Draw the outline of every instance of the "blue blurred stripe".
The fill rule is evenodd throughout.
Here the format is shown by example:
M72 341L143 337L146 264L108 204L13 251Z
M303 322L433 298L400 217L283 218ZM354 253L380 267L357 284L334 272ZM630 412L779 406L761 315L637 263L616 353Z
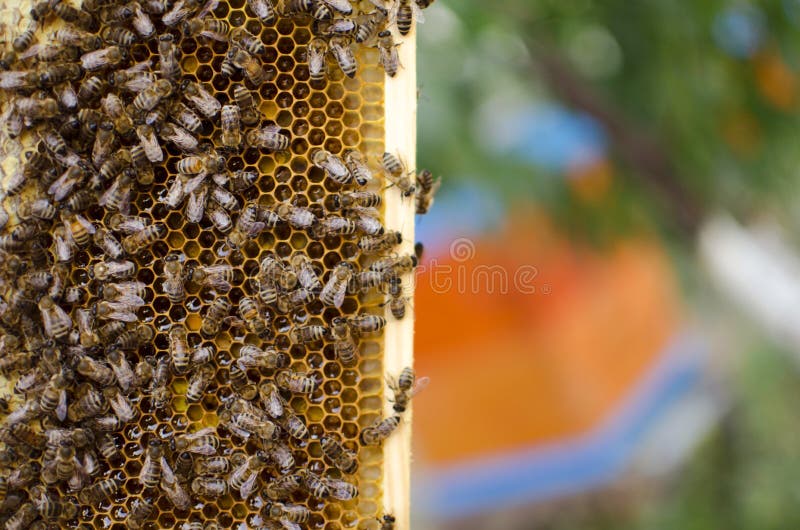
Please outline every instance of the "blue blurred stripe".
M621 410L595 431L578 438L546 446L522 450L430 472L414 488L414 505L427 515L437 518L463 517L485 511L581 491L609 481L618 475L645 434L664 414L668 409L697 384L701 377L704 344L687 335L682 335L671 341L657 363L626 400Z

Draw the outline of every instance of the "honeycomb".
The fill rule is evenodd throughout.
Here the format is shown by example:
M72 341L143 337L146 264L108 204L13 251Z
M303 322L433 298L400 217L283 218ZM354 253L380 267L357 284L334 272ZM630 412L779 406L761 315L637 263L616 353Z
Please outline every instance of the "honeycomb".
M144 283L143 305L135 309L135 322L126 323L128 331L140 323L153 329L153 339L123 353L132 367L143 361L153 363L170 357L170 330L184 327L191 350L211 345L216 351L209 364L214 372L199 401L186 399L195 366L185 374L170 373L168 405L158 409L150 392L140 389L128 394L136 418L111 434L120 455L111 459L99 458L99 470L85 485L110 477L119 481L117 492L93 504L78 503L75 490L64 480L47 486L48 496L79 505L75 517L47 519L49 526L124 529L130 512L142 501L156 507L142 528L182 528L184 524L216 522L221 528L268 528L293 525L268 519L263 513L267 500L261 490L283 474L274 463L259 472L258 491L245 500L235 491L213 500L191 494L190 508L181 510L157 488L144 488L139 478L151 439L161 440L173 468L178 454L169 444L181 435L212 427L221 442L216 455L253 455L260 447L255 436L245 438L220 423L220 412L237 396L230 375L243 346L273 347L287 356L285 369L307 373L316 384L308 395L281 390L284 399L309 429L307 440L280 434L296 460L293 471L302 468L324 477L350 480L358 489L358 497L343 501L317 498L301 488L286 501L310 508L307 528L377 528L387 506L384 461L391 444L407 448L408 429L382 446L364 446L359 433L391 412L384 391L386 374L396 375L409 360L411 312L401 321L392 318L386 308L387 294L379 289L348 294L337 309L314 299L301 309L285 312L270 308L269 333L258 335L234 318L242 297L257 297L251 282L264 258L270 254L287 261L298 252L308 256L325 286L337 264L345 260L364 271L375 258L360 253L357 236L319 235L283 222L234 249L207 214L197 224L187 220L183 207L171 208L163 202L179 173L177 167L184 154L171 143L162 143L164 161L153 165L153 181L134 184L128 213L164 226L164 232L138 252L123 257L136 265L135 280ZM287 151L271 152L247 146L225 154L227 171L254 171L260 176L254 185L236 194L240 205L251 202L269 208L285 201L323 217L332 197L344 189L310 161L315 148L341 156L347 148L360 150L376 177L380 172L380 157L389 145L414 145L392 137L385 117L390 83L379 63L379 49L354 45L358 73L349 79L328 56L325 83L310 80L307 49L318 24L312 18L277 16L272 24L261 24L245 0L226 0L214 7L212 16L258 36L266 49L260 58L270 80L256 87L238 69L231 77L222 74L229 43L201 37L188 37L157 22L157 33L172 32L180 50L181 79L200 82L223 105L232 104L234 87L246 86L256 99L261 125L276 124L290 141ZM385 332L359 335L357 365L348 367L338 360L331 335L310 344L299 343L291 332L304 325L323 325L330 329L335 317L361 314L387 316ZM96 308L103 299L102 288L109 283L96 277L96 265L109 259L95 243L77 248L69 266L69 285L85 290L86 300L62 305L76 323L78 308ZM233 266L229 289L214 288L192 278L185 281L186 298L177 304L164 293L165 257L178 255L186 271L224 263ZM388 229L403 229L404 242L392 251L396 256L413 246L413 205L377 176L365 189L382 195L381 220ZM4 191L25 160L46 150L30 130L3 145ZM323 455L320 439L331 432L358 455L358 470L350 476L341 472ZM21 192L4 196L1 204L10 217L0 235L9 236L22 222L18 215L21 202L39 193L30 181ZM43 258L28 244L19 251L24 260L52 262L57 253L53 231L59 216L52 223L40 222ZM26 371L7 369L9 414L19 413L40 394L12 391ZM6 42L25 30L30 19L13 14L29 12L30 3L4 5ZM127 48L129 63L159 62L158 39L139 40ZM200 332L210 307L224 297L232 307L215 336ZM15 518L34 494L9 488L1 518ZM82 213L96 227L111 230L114 209L93 204ZM196 138L220 148L220 120L205 120ZM278 369L248 368L245 373L250 384L273 380ZM51 417L30 422L36 430L62 425ZM34 450L26 456L41 469L46 465L41 451ZM363 14L374 11L373 3L365 1L354 7ZM413 68L397 75L413 88ZM51 33L62 23L49 17L44 29ZM4 322L6 336L20 334ZM398 357L387 350L400 347L405 353ZM0 257L8 259L14 248Z

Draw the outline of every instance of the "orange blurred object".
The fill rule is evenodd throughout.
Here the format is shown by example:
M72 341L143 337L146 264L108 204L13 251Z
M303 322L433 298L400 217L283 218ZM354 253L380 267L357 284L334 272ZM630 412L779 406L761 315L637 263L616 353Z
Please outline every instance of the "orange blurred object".
M559 235L545 215L518 214L501 232L472 241L459 240L426 263L418 281L416 295L416 372L431 377L432 385L418 397L414 414L416 446L429 464L437 466L576 437L598 426L613 412L656 361L665 345L678 329L680 320L677 288L668 258L656 240L644 237L625 240L604 251L582 247Z
M772 105L781 110L788 111L795 106L797 99L797 80L795 75L776 50L772 49L755 57L755 72L757 86L763 97Z

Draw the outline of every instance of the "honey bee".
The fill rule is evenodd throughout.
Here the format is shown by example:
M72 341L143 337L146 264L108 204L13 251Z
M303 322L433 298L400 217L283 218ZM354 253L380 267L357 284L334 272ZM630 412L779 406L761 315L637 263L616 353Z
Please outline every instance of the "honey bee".
M249 331L262 337L266 336L271 332L269 328L269 322L270 318L269 313L262 315L262 311L257 302L253 298L247 297L243 297L239 303L239 314L245 325Z
M160 441L152 438L149 442L145 452L145 458L139 476L139 481L144 488L154 488L158 486L161 480L162 472L162 464L161 460L163 453L163 447Z
M264 439L268 440L273 437L276 431L276 425L269 420L246 410L241 411L223 410L219 412L219 420L228 430L245 439L249 438L252 434Z
M362 16L359 22L355 37L356 43L364 43L372 40L376 35L381 27L383 27L388 15L388 11L382 7L376 5L377 9L373 12Z
M131 216L118 213L111 216L109 220L109 227L114 231L129 235L143 230L150 225L150 219L143 217Z
M190 108L182 102L175 102L170 109L170 116L181 126L191 133L197 134L201 132L203 128L202 119Z
M328 281L320 293L319 299L324 304L329 306L340 307L344 301L348 283L353 275L353 268L351 264L347 262L340 262L333 270Z
M363 254L372 254L387 251L402 243L402 234L398 231L388 231L383 234L376 236L366 236L359 239L358 246Z
M311 210L291 204L287 202L279 203L276 209L277 215L283 219L296 229L307 229L312 227L319 223L319 221Z
M32 88L37 84L39 77L35 71L12 71L4 71L0 72L0 89L4 89L8 90L15 89L27 89Z
M180 482L184 484L188 482L191 477L194 463L192 454L185 451L178 453L175 457L175 474Z
M162 358L157 361L152 380L150 391L153 402L153 406L157 409L162 409L167 405L171 397L171 393L167 387L169 380L169 368L170 364L166 358ZM172 339L172 333L170 333L170 339Z
M425 388L429 383L429 377L417 378L413 369L406 366L396 380L389 379L388 384L393 393L393 397L392 401L394 410L399 413L405 412L412 397Z
M351 78L355 77L357 66L356 60L351 47L350 38L337 35L331 38L329 43L330 49L333 55L342 71L347 77Z
M125 323L118 321L111 321L104 324L98 328L96 334L100 342L107 343L111 343L117 339L125 330ZM94 317L93 312L91 317Z
M228 482L231 488L239 491L242 498L245 499L249 498L255 490L256 486L256 480L260 471L268 465L269 461L269 456L263 451L258 451L250 456L233 471L229 477Z
M325 499L330 496L330 490L323 478L305 468L298 470L298 473L302 479L302 487L311 495L319 499Z
M231 384L235 392L245 399L250 400L254 399L256 397L257 391L256 387L250 381L245 371L236 363L231 363L229 370L229 376Z
M9 517L5 524L5 528L8 530L24 530L30 527L34 521L38 518L39 512L32 502L27 502L20 507L14 514Z
M307 51L308 61L309 76L312 82L320 83L324 81L326 73L325 70L325 58L328 49L328 45L326 41L320 38L314 38L308 45Z
M137 94L132 103L134 109L140 112L145 112L153 109L165 98L169 97L173 91L173 86L171 82L165 79L159 79Z
M428 212L434 201L434 196L441 184L441 179L434 180L432 173L427 170L422 170L417 176L417 182L419 190L415 198L416 213L422 215Z
M141 359L136 365L134 369L135 379L135 386L140 387L144 387L153 380L155 371L155 367L150 359ZM154 333L152 329L145 325L141 325L136 329L148 330L149 337L146 341L152 340ZM111 347L120 347L122 346L114 345Z
M182 87L183 89L182 93L184 97L192 103L198 111L208 118L213 118L221 109L221 104L202 84L188 80Z
M133 92L138 94L153 86L158 79L157 75L151 72L143 71L134 67L134 69L121 70L115 71L109 74L107 79L110 86L119 88L126 91ZM145 64L149 68L149 63ZM157 103L152 106L157 106Z
M405 166L398 157L390 153L386 152L382 155L381 164L387 179L401 191L403 197L408 197L414 194L416 190L416 186L409 177L406 171Z
M315 237L321 237L329 234L342 235L350 235L355 234L358 229L358 226L355 221L346 217L341 217L337 215L329 215L320 221L319 225L315 233Z
M266 512L271 519L288 521L292 523L303 524L308 522L310 515L310 511L306 506L285 504L277 501L274 501L269 503L265 506Z
M204 394L206 389L210 384L214 375L214 369L208 365L203 365L194 371L189 381L186 396L187 402L197 402L201 400Z
M99 49L102 45L102 39L98 36L70 25L64 25L58 29L51 35L52 39L60 43L86 50L94 50Z
M123 172L132 162L130 151L126 149L120 149L111 155L104 161L97 174L92 177L90 185L93 189L98 190L103 187L104 183L113 179Z
M306 325L308 326L297 327L292 330L291 335L292 340L296 343L309 343L323 340L327 335L328 331L326 327L321 325Z
M136 173L132 168L125 168L122 172L114 181L110 187L101 195L97 201L98 205L106 207L107 210L114 211L128 211L130 206L130 198L133 192L133 186ZM98 236L95 234L96 245Z
M68 520L74 518L77 514L77 507L75 503L67 501L55 500L44 492L44 488L40 486L42 493L39 497L34 499L34 504L41 515L46 519L53 519L57 518L63 520Z
M300 417L294 414L287 409L281 420L281 425L291 437L301 440L309 438L309 431L305 424Z
M30 47L39 28L39 21L33 19L28 22L26 29L12 41L12 47L16 53L22 53Z
M55 471L57 480L62 481L66 481L75 473L76 467L76 451L73 443L68 440L62 440L55 457Z
M314 165L324 170L327 177L342 185L346 185L353 181L353 176L344 161L337 156L323 149L316 149L311 154L311 160Z
M229 235L227 240L229 245L234 248L238 248L245 244L250 239L254 237L265 229L265 223L258 221L258 208L256 204L252 203L246 204L236 222L234 229Z
M131 366L123 354L118 349L113 349L108 352L106 357L120 387L125 392L131 391L136 381L136 376ZM143 325L141 329L151 329Z
M313 0L286 0L284 3L284 15L304 17L310 16L317 21L327 21L333 19L333 13L329 6L321 1Z
M396 13L396 27L401 35L406 36L410 31L415 19L419 23L424 23L424 16L421 11L419 3L414 0L396 0L398 1ZM426 3L428 4L422 3L426 6L432 2Z
M399 57L396 48L400 45L395 43L392 34L389 30L383 30L378 35L377 46L380 53L379 63L384 69L387 75L393 77L396 75L400 65Z
M177 374L184 374L189 371L190 352L187 337L187 330L182 326L176 326L170 329L169 336L169 352L173 370Z
M229 24L223 20L212 18L194 18L183 22L182 29L185 36L196 38L206 38L222 42L227 42L230 29Z
M103 300L96 305L96 314L98 318L105 320L117 320L125 322L134 322L138 320L136 311L141 304L124 301L113 301Z
M224 105L221 111L221 142L224 147L231 149L238 149L242 142L241 127L241 122L239 112L239 107L236 105Z
M211 185L211 199L231 213L240 209L239 201L235 195L229 191L217 185Z
M375 261L369 266L369 270L379 272L387 276L399 276L408 273L413 272L418 264L418 258L412 254L399 256L390 256Z
M217 264L205 266L201 265L194 267L191 272L191 280L195 283L201 286L206 286L224 292L231 290L231 284L234 280L234 270L232 266L226 263L217 263Z
M114 384L116 380L114 373L108 366L88 356L84 355L79 359L75 369L80 374L96 382L102 386L108 386Z
M216 156L211 153L206 155L194 155L185 157L178 161L176 167L179 173L186 175L195 175L201 173L216 173L224 171L226 163L224 156Z
M124 47L129 47L136 43L138 39L137 35L133 32L121 26L106 26L101 29L100 35L102 39L113 44Z
M57 373L52 376L42 392L39 401L40 407L42 411L49 413L55 412L61 422L66 418L67 406L67 389L70 383L64 373Z
M121 261L107 261L94 264L93 269L94 277L99 281L104 281L112 279L122 280L132 277L136 271L136 267L134 263L130 261L125 260Z
M175 26L193 14L201 4L201 0L177 0L169 11L164 12L162 19L163 23L168 26Z
M281 396L277 387L275 384L269 381L263 381L258 387L258 392L260 399L265 411L273 418L278 418L283 416L285 410L286 404Z
M116 338L111 346L123 350L133 350L144 344L146 344L152 340L154 333L151 327L141 324L134 328L124 331ZM144 370L144 366L150 366L144 360L137 366L137 370L141 364ZM141 381L141 375L137 374L136 381Z
M331 498L342 501L348 501L358 496L358 490L356 486L349 482L341 479L325 478L325 482L329 489Z
M288 137L281 134L279 125L267 125L260 129L253 129L247 132L245 136L248 144L254 147L267 150L271 152L288 151L290 141Z
M78 95L74 87L69 83L64 83L54 87L54 94L57 96L58 102L63 108L69 112L73 112L76 111L79 104ZM0 64L3 62L0 59Z
M164 280L162 284L162 289L172 304L180 304L185 299L186 293L184 285L185 277L182 260L183 256L178 254L170 254L164 258L164 268L163 272Z
M99 15L100 21L104 23L104 25L117 25L128 21L133 15L133 9L127 5L108 5L101 9Z
M109 478L101 479L94 483L81 489L77 496L79 502L83 504L96 504L109 497L119 490L120 484L118 480L110 476Z
M197 138L182 127L171 123L164 123L158 133L162 139L173 144L185 153L191 153L196 152L199 146L199 142Z
M22 115L27 120L44 120L52 118L58 115L59 111L57 100L48 97L42 98L30 98L16 98L13 103L15 110Z
M112 436L106 433L97 437L97 447L103 457L109 460L115 459L119 454L116 444Z
M390 436L397 428L400 424L401 418L398 414L385 419L379 418L370 426L362 430L360 437L363 445L378 445Z
M139 414L125 395L115 386L110 386L110 387L103 389L103 394L117 417L123 424L131 421L139 415Z
M261 22L262 24L267 25L275 21L275 8L272 0L248 0L247 3L251 10Z
M39 301L38 306L41 313L43 327L47 336L63 342L68 336L72 327L73 323L68 313L54 302L52 298L48 296L44 296Z
M91 388L84 387L82 394L68 407L67 417L74 422L78 422L84 419L96 416L106 411L108 407L103 395L99 392Z
M211 456L213 457L199 458L194 461L194 470L197 475L213 475L217 476L227 474L230 470L230 461L227 457L219 456Z
M275 381L279 387L294 393L309 394L316 388L316 381L305 373L284 370L276 374Z
M396 276L389 277L389 293L390 297L387 303L394 318L401 320L405 315L407 297L403 296L403 292L401 279Z
M162 479L160 485L162 491L167 499L179 510L188 510L191 506L191 499L188 493L183 487L172 470L165 457L161 457L162 467Z
M104 121L99 127L93 144L92 155L92 162L97 166L102 166L108 159L117 144L117 137L114 131L114 126L112 122L108 121ZM98 178L93 178L93 189L99 189L104 181Z
M378 332L384 328L386 324L385 318L377 315L361 314L354 317L350 317L348 320L350 327L360 333L373 333Z
M190 222L195 223L201 222L205 214L205 208L207 203L208 189L208 185L202 185L190 192L186 201L185 214L186 219ZM180 182L180 179L176 179L176 182Z
M122 245L126 252L131 255L137 254L165 235L167 230L165 225L161 223L157 223L148 227L142 231L125 237L122 241Z
M344 366L351 366L355 365L357 359L358 349L357 345L351 334L350 328L345 317L335 317L332 321L331 330L331 334L334 340L334 350L337 357Z
M151 38L155 33L156 29L150 17L142 8L139 2L134 1L129 4L133 11L133 16L130 23L139 36L146 40Z
M201 325L201 333L208 337L216 336L220 329L223 321L228 315L231 309L231 305L227 298L216 298L209 306Z
M145 124L141 124L134 129L144 153L149 160L155 163L163 161L163 152L156 136L154 129L149 125Z
M108 68L112 68L118 65L124 58L123 50L119 46L113 45L105 48L88 52L81 56L80 61L84 70L91 72Z
M357 455L349 451L336 439L329 435L323 435L320 441L322 450L324 455L333 462L336 467L345 473L352 474L357 470L358 464Z
M134 499L130 512L125 520L125 525L128 530L141 530L144 526L146 521L152 513L155 507L154 503L144 501L143 499Z
M172 86L171 82L175 81L180 77L182 72L178 56L179 53L172 34L167 33L160 36L158 45L159 59L159 71L164 80Z
M226 62L236 68L241 70L249 82L256 86L259 86L271 80L274 76L274 72L266 70L258 59L246 50L234 45L229 50L226 57Z
M191 485L191 489L194 494L201 497L212 499L222 497L228 494L229 491L228 484L223 478L216 476L204 476L195 477Z
M267 484L264 490L265 496L273 501L287 499L296 491L301 487L302 479L298 474L289 474L277 478Z

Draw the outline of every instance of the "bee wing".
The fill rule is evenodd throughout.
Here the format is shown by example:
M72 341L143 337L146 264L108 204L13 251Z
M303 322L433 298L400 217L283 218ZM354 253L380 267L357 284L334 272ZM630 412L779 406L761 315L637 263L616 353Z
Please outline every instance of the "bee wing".
M319 72L324 70L325 64L325 57L324 53L320 53L316 51L310 51L308 56L309 66L309 71L314 72Z
M425 16L423 11L415 1L410 2L412 9L414 18L417 23L421 24L425 23Z
M243 499L249 498L254 492L256 488L257 484L258 473L252 473L249 479L243 483L240 489L240 494Z
M287 519L283 517L282 516L279 520L280 525L286 530L301 530L301 526L299 524L292 522Z
M209 286L215 289L225 292L229 291L232 287L230 283L224 279L221 275L213 274L208 277L205 283Z
M261 132L267 134L276 134L280 133L281 128L279 125L275 124L270 124L266 125L261 128Z
M150 135L139 135L140 142L145 154L150 161L155 163L163 161L163 152L155 134L151 133Z
M411 398L423 390L429 385L430 381L430 377L421 377L416 379L415 383L411 390L409 394Z
M66 418L67 414L67 394L66 390L61 390L59 395L59 399L58 404L56 408L56 415L59 420L63 422Z
M206 427L195 432L184 435L186 440L195 440L203 436L209 435L215 433L215 427Z
M111 309L111 311L106 318L113 320L117 320L125 322L135 322L139 319L131 307L125 304L114 302L108 302Z
M120 306L129 306L140 307L145 304L145 300L137 295L131 294L122 294L114 300L122 305Z
M338 308L343 304L346 294L347 287L347 283L342 283L338 288L337 292L335 293L333 298L334 306Z
M197 13L196 17L201 19L213 11L219 5L219 0L208 0L201 10Z
M27 81L28 72L24 71L6 71L4 72L0 72L0 89L9 89L18 88L26 85Z
M352 13L353 9L351 4L350 4L349 0L321 0L326 4L333 9L344 15L348 15Z
M203 183L208 174L207 170L203 170L197 175L186 181L184 188L185 194L190 193Z
M207 188L203 186L189 194L186 206L185 213L187 220L193 223L198 223L201 221L204 214L207 194Z

